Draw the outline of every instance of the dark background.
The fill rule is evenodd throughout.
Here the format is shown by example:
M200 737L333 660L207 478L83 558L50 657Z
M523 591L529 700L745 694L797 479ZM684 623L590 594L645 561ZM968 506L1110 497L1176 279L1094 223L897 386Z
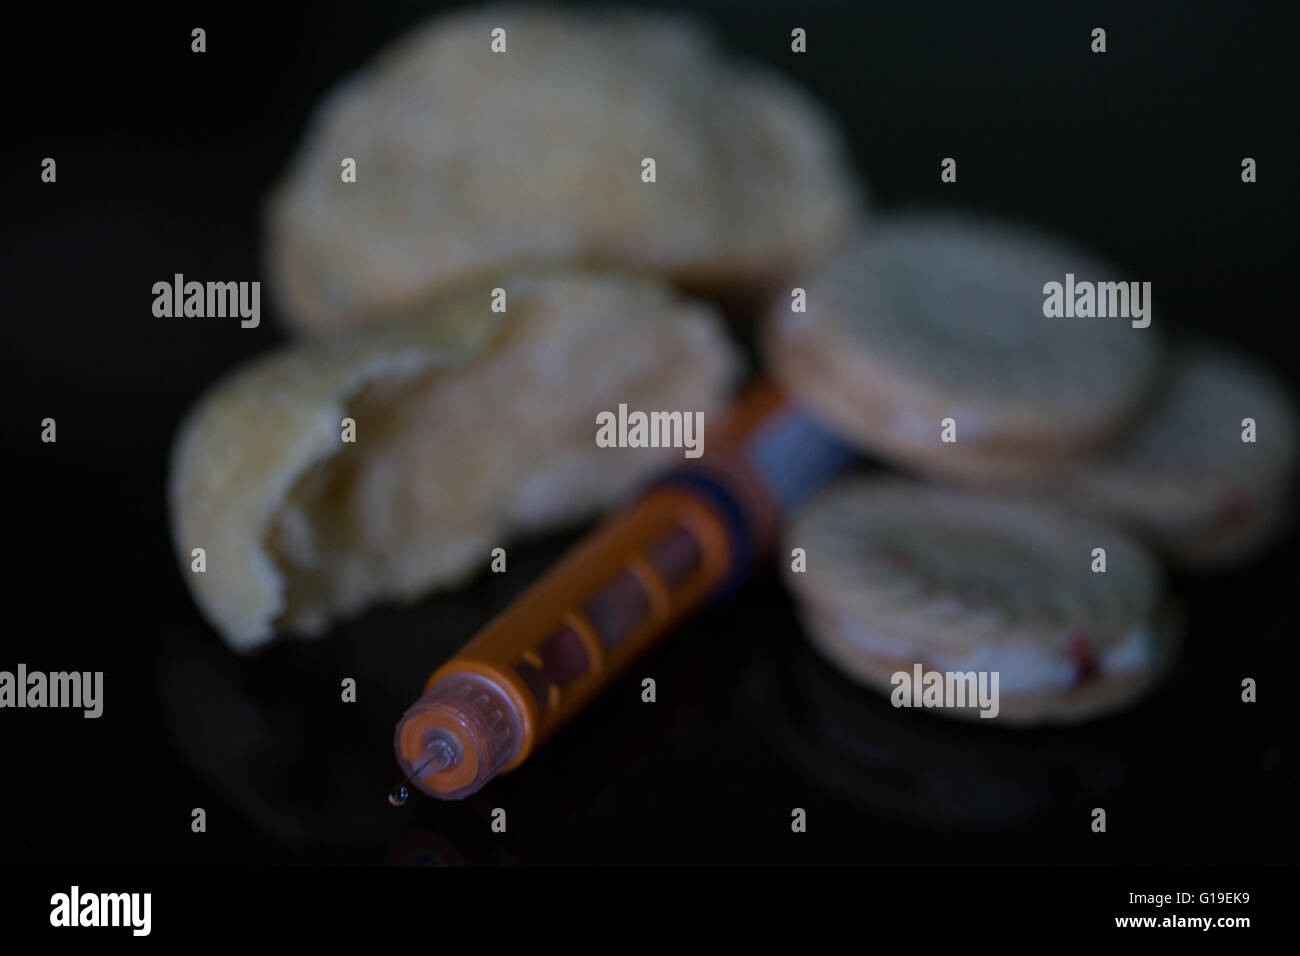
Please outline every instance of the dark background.
M183 411L223 370L282 339L265 288L261 328L242 330L236 321L153 318L151 284L180 271L197 278L260 279L260 201L285 166L311 108L336 81L426 14L429 4L314 3L246 13L224 4L84 11L41 4L7 29L3 138L5 338L1 354L7 602L0 668L104 670L105 715L96 721L62 710L0 712L0 863L519 862L1295 862L1297 847L1295 587L1300 556L1296 534L1255 563L1226 576L1179 581L1191 620L1186 651L1167 685L1134 712L1076 729L1020 733L901 712L845 683L806 648L776 576L763 574L730 610L710 612L686 628L518 771L458 805L417 798L395 811L384 799L395 778L391 729L428 674L565 546L559 538L512 551L511 574L408 609L379 609L317 644L279 646L253 659L236 659L197 615L171 553L163 501L167 448ZM1229 341L1296 385L1297 90L1294 4L1083 5L765 4L693 3L730 49L778 68L834 110L881 207L930 198L1028 218L1086 241L1154 287L1159 320ZM1108 808L1109 832L1099 838L1087 828L1092 806ZM639 702L640 676L657 677L660 703ZM958 158L959 184L939 184L941 157ZM1258 678L1260 703L1240 704L1241 677ZM808 29L809 53L789 53L791 27ZM359 704L339 703L341 678L359 681ZM1109 53L1088 52L1092 27L1106 27ZM39 442L39 421L57 418L58 444ZM793 806L809 811L808 833L789 832ZM40 183L42 157L58 160L58 184ZM207 29L208 53L189 53L192 27ZM1257 159L1259 183L1240 183L1242 157ZM490 834L489 814L507 808L509 833ZM191 808L207 809L208 833L190 833Z

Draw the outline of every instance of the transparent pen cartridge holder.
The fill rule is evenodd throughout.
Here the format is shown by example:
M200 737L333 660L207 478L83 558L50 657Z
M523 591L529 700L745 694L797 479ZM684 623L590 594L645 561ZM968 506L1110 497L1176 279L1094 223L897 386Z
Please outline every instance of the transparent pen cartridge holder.
M472 794L496 775L518 752L524 734L515 708L506 693L488 678L472 673L454 673L437 682L408 709L397 727L395 745L401 767L421 791L441 799L459 799Z

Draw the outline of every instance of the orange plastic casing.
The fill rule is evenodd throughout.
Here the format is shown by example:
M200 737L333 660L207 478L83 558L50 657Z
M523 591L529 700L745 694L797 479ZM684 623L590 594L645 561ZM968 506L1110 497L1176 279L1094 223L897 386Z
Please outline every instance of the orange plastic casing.
M448 676L471 673L493 681L511 700L521 729L519 749L501 770L512 770L716 590L736 564L735 542L716 503L684 483L669 482L654 488L600 525L427 680L426 692ZM759 549L774 533L778 516L761 483L738 451L745 438L783 407L783 395L768 385L752 389L734 406L716 435L712 450L692 468L724 486L741 511ZM422 736L415 725L399 736L399 751L407 761L417 760Z

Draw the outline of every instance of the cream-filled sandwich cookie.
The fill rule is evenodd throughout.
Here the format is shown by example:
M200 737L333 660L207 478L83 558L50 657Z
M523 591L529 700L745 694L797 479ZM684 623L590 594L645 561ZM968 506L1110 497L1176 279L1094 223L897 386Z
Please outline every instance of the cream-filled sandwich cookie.
M801 279L804 310L795 311L792 299L778 301L769 317L764 351L776 375L798 400L852 442L912 470L950 479L987 483L1014 482L1049 473L1106 442L1138 407L1157 378L1161 352L1150 318L1149 290L1105 296L1107 314L1123 304L1143 317L1056 315L1051 283L1067 283L1071 291L1130 278L1078 248L1041 233L975 217L938 213L912 213L886 220Z
M1050 493L1069 505L1133 524L1148 534L1180 564L1201 569L1245 560L1267 544L1291 519L1297 466L1297 418L1291 399L1266 370L1220 349L1200 344L1178 355L1165 386L1150 409L1123 441L1098 458L1078 465L1063 481L1051 483Z
M1157 563L1142 546L1111 526L1051 506L887 480L850 479L819 495L796 515L787 535L788 546L806 549L806 571L787 573L814 645L849 676L887 693L901 706L919 706L944 716L981 717L1017 724L1082 721L1133 704L1165 673L1178 643Z

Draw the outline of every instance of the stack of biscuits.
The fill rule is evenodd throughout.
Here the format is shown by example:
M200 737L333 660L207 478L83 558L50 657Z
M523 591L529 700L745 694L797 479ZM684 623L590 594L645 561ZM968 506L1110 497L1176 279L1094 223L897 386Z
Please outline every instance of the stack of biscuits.
M863 200L835 128L814 103L777 75L726 57L691 21L663 15L583 13L506 7L444 15L399 41L322 102L287 173L266 204L266 263L280 314L299 341L239 368L207 393L185 419L174 447L169 489L174 545L200 609L233 649L260 648L279 632L311 637L378 600L410 601L463 581L518 536L550 531L608 507L668 461L663 448L603 452L592 443L596 416L621 404L715 414L724 408L743 366L714 300L760 298L775 281L837 245L860 217Z
M845 673L909 706L914 674L935 675L935 714L958 717L989 716L973 699L940 700L940 676L997 674L1003 723L1075 722L1130 706L1169 668L1179 642L1177 611L1165 597L1156 548L1179 568L1207 570L1241 561L1262 549L1284 524L1296 463L1296 419L1287 398L1262 370L1209 344L1171 346L1144 302L1144 315L1056 315L1046 304L1053 281L1091 289L1123 279L1122 272L1080 249L1025 226L924 209L882 220L800 278L800 296L774 306L765 328L765 354L773 374L809 409L850 443L914 479L852 478L825 492L795 515L786 537L808 557L787 573L813 643Z
M998 673L1004 723L1073 722L1131 705L1168 669L1179 640L1156 551L1179 563L1206 568L1254 554L1280 526L1296 464L1296 423L1287 399L1262 371L1209 345L1175 349L1149 319L1066 317L1046 315L1044 289L1049 282L1112 283L1126 276L1084 249L1026 226L934 210L872 216L837 129L817 105L780 77L725 56L691 21L679 17L502 7L442 16L404 38L327 97L267 207L267 266L280 313L298 341L229 375L192 410L177 439L169 491L176 550L184 564L202 547L207 572L186 575L203 612L234 649L258 648L279 632L313 636L378 600L415 600L481 569L491 548L589 516L665 463L652 448L600 455L591 438L596 413L623 404L713 412L723 409L743 366L716 304L739 295L771 302L760 331L762 359L793 400L891 474L848 477L791 516L787 542L808 556L787 575L814 644L850 677L889 694L894 675L914 668ZM939 712L975 717L970 705Z

